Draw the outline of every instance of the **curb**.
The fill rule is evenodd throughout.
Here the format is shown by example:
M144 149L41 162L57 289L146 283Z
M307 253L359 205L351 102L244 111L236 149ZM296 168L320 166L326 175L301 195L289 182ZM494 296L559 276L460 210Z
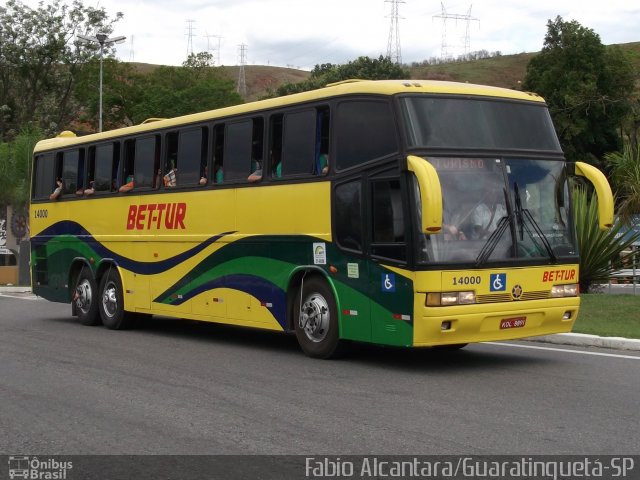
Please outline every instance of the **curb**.
M550 343L562 345L585 346L597 347L622 350L640 351L640 339L630 339L622 337L602 337L594 335L575 333L562 333L557 334L519 339L524 341Z
M22 286L2 285L4 286L0 286L0 293L30 293L32 292L31 287L27 286Z
M562 333L556 334L518 339L521 341L538 342L562 345L587 346L623 350L640 351L640 339L632 339L621 337L602 337L594 335L575 333ZM0 286L0 293L31 293L31 288L27 286Z

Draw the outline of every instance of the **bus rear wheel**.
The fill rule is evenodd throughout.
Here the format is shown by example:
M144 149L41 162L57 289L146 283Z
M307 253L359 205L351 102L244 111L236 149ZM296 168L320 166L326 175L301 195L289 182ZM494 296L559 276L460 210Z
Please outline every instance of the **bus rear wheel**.
M102 278L100 285L100 290L101 294L99 311L103 323L107 328L115 330L125 329L131 327L131 318L124 310L124 299L121 279L116 269L110 269Z
M294 303L294 312L295 332L298 342L304 353L311 357L327 359L337 357L344 353L344 341L340 341L337 308L333 294L327 283L315 276L304 282L297 293L297 297Z
M98 309L98 290L96 282L91 273L88 269L83 269L80 273L77 280L75 289L72 300L75 305L75 311L79 320L83 325L92 326L99 325L101 321L100 315Z

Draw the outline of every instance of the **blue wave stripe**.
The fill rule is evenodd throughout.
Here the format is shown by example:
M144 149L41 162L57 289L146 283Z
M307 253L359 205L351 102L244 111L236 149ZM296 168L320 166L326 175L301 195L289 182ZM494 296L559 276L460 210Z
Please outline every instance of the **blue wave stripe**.
M187 301L201 293L218 288L227 288L241 291L249 294L256 298L262 303L270 303L273 305L267 308L285 331L286 329L286 292L271 282L260 277L246 274L236 274L223 276L212 280L182 294L181 298L169 298L168 304L173 305L179 305ZM163 297L166 298L164 293L152 301L160 302Z
M164 260L152 262L145 262L137 261L121 255L107 248L99 242L94 239L93 235L78 223L70 221L61 221L51 226L32 238L32 248L44 245L59 236L66 235L70 235L85 243L89 247L94 250L99 257L104 258L112 258L120 266L134 273L148 275L161 273L167 271L202 251L210 245L227 235L234 233L233 231L223 233L213 236L190 249L177 255Z

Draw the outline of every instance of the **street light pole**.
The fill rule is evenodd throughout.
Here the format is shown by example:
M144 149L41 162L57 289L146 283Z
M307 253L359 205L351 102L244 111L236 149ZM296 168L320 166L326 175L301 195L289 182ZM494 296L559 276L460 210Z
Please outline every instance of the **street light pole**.
M99 132L102 132L103 126L103 61L104 47L122 43L127 39L123 36L109 38L107 34L99 33L94 36L77 35L78 42L83 44L92 43L97 43L100 47L100 67L99 90Z

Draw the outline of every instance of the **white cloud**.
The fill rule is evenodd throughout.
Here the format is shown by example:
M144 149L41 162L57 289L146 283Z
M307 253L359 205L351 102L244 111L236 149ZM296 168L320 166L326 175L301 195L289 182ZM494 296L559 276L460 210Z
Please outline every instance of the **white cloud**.
M390 22L390 3L383 0L209 0L158 1L144 0L100 0L99 4L113 16L118 11L124 12L124 19L116 24L115 34L128 36L128 42L118 46L118 58L127 61L131 58L131 39L133 35L133 59L139 62L180 65L187 55L187 19L193 19L193 47L196 52L208 49L207 35L220 35L220 60L223 65L239 64L239 44L247 44L248 64L289 65L306 68L322 63L343 63L361 55L376 56L386 53ZM470 50L499 50L504 54L539 51L543 44L547 21L559 15L566 20L575 20L598 33L605 44L639 41L640 8L633 2L626 0L610 0L604 3L593 0L537 0L534 4L528 0L499 1L495 0L470 0L466 2L444 2L448 13L465 15L473 2L471 15L480 21L469 22ZM404 62L420 61L440 54L442 35L442 20L432 17L441 13L440 3L421 0L406 0L399 4L401 49ZM447 20L446 38L455 53L462 53L466 21ZM209 38L209 48L217 48L218 38ZM27 4L35 6L38 0L26 0Z

